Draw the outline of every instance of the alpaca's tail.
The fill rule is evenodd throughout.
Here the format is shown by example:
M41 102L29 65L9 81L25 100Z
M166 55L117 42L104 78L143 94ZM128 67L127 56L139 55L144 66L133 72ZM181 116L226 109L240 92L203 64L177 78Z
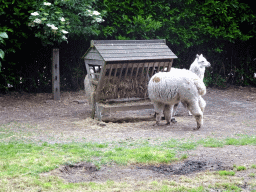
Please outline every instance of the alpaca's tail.
M205 95L206 93L206 87L204 83L200 78L196 78L195 80L194 78L194 84L196 85L199 95Z

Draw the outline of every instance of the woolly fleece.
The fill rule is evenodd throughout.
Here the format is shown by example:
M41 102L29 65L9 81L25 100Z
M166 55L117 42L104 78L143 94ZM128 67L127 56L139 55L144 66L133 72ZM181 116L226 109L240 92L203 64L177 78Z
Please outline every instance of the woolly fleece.
M200 95L206 95L206 88L202 80L195 74L189 70L172 68L170 72L160 72L152 76L149 82L148 87L149 98L150 98L154 106L155 111L157 114L156 120L156 124L159 125L160 121L160 114L164 113L165 119L169 125L172 117L173 104L174 105L181 101L184 103L186 103L188 108L195 117L197 122L197 130L201 127L203 123L203 113L205 102L201 101Z

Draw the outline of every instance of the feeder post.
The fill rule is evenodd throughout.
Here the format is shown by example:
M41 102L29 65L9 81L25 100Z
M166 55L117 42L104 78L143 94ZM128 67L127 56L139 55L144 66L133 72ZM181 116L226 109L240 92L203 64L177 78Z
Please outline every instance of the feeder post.
M59 66L59 49L54 48L52 54L52 90L54 98L54 100L60 100L60 83Z

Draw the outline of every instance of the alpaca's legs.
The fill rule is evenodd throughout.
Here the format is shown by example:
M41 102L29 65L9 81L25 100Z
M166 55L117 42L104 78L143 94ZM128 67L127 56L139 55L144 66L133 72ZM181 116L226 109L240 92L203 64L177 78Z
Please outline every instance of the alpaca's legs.
M191 112L195 118L197 123L197 128L193 130L200 129L202 127L203 123L203 113L199 105L199 100L198 102L190 103L188 106L188 108Z
M187 111L188 109L189 115L190 116L192 116L192 114L189 110L187 104L184 102L182 102L182 104Z
M173 116L176 116L177 108L179 104L180 103L178 103L174 105L173 110L173 114L172 112Z
M206 108L206 103L204 99L200 96L199 97L199 105L200 107L202 112L204 112L205 106Z
M173 109L173 105L165 105L164 107L164 111L163 111L165 119L167 122L167 123L165 124L170 125L170 123L172 119Z
M164 109L165 105L159 102L153 102L154 108L156 115L156 125L160 125L161 115Z

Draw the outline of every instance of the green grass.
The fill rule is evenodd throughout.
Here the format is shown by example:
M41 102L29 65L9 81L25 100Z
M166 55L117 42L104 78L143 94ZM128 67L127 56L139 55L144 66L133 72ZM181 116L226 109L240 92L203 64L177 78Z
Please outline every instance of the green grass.
M256 169L256 165L254 164L250 167Z
M92 146L85 144L56 144L52 145L45 143L41 145L36 144L32 143L15 143L11 142L6 144L4 143L0 143L0 176L13 176L23 174L37 174L42 172L46 172L51 170L66 162L74 162L86 160L93 156L100 156L101 152L97 150L97 145Z
M238 146L247 145L256 145L256 136L249 136L245 135L237 138L226 138L225 141L225 145L238 145L236 146L240 145Z
M234 176L235 174L235 172L233 171L220 170L222 171L218 171L218 174L222 176Z
M216 139L214 138L209 138L211 137L204 139L198 141L197 143L202 145L204 147L215 147L213 148L219 147L223 147L225 145L225 141Z
M188 158L188 155L187 154L183 154L180 158L180 160L183 160Z
M36 174L49 171L57 167L62 164L72 162L97 160L101 164L112 162L119 164L136 163L167 163L176 159L174 150L170 149L165 149L156 147L144 146L131 149L123 147L118 147L113 149L109 149L107 144L80 143L62 144L51 144L43 143L41 146L33 143L7 143L9 144L0 143L0 176L27 174Z
M251 173L250 172L249 177L255 177L255 173Z
M170 141L163 142L156 146L150 145L148 141L135 141L127 146L128 142L115 143L110 145L109 143L80 143L58 144L52 144L44 143L40 144L32 143L16 142L0 143L0 176L7 175L30 174L36 174L54 169L60 165L68 162L89 161L97 160L98 165L113 162L124 165L128 163L167 163L176 160L176 151L193 150L199 145L207 147L222 147L225 145L236 145L253 144L254 146L256 140L254 136L251 137L247 136L242 136L239 138L228 138L223 140L219 140L212 138L196 141L188 141L173 139L168 140ZM246 168L241 166L236 168L238 171ZM184 155L179 159L184 159L188 158L188 155ZM1 126L1 131L6 130Z
M246 170L246 167L244 166L237 166L236 169L237 167L237 171L239 171Z
M221 139L211 138L209 137L205 139L200 140L196 143L200 144L205 147L222 147L226 145L233 145L237 146L248 145L256 145L256 136L253 136L243 135L242 134L236 138L229 138Z
M189 141L181 141L174 139L170 139L172 140L169 140L165 142L162 143L162 146L166 148L172 148L180 151L189 150L195 149L198 145L198 143L197 142Z
M242 189L234 184L230 183L216 183L215 186L215 188L220 189L225 189L226 192L228 191L232 192L230 191L234 192L238 192L242 191Z
M40 143L32 142L31 139L23 139L23 136L27 136L31 133L22 132L22 128L31 130L36 127L27 124L11 123L0 126L0 192L5 191L38 191L71 191L75 190L86 191L99 191L103 190L110 191L115 187L121 191L131 187L128 183L118 183L110 181L100 184L92 182L84 183L66 183L62 180L53 176L42 177L39 173L47 172L65 164L73 164L77 162L85 161L92 162L99 167L104 164L113 163L124 165L135 163L146 164L156 164L167 163L188 158L188 154L181 154L185 151L195 149L199 146L210 147L223 147L226 145L256 145L256 140L255 136L240 135L235 138L218 139L212 138L201 139L197 141L182 139L171 139L167 141L158 140L157 144L153 144L148 140L130 140L108 143L96 143L86 142L58 144ZM188 187L184 185L179 186L169 182L161 183L151 183L153 191L204 191L204 187ZM238 191L241 189L232 183L220 183L213 186L214 188L221 189L228 191ZM219 171L217 175L230 177L235 175L235 171ZM245 170L245 166L235 166L236 170ZM177 152L182 155L178 158L176 156ZM256 169L256 164L250 167ZM14 126L19 127L16 131ZM250 177L254 177L251 173ZM15 185L17 187L12 189Z
M119 164L136 163L167 163L171 161L176 160L174 150L158 148L159 147L145 146L144 147L140 147L132 149L119 147L112 150L107 151L103 154L102 159L104 162L108 162L113 161Z
M177 187L171 187L167 185L162 185L160 186L159 186L157 190L140 190L140 192L157 192L155 191L160 192L184 192L182 191L186 192L184 191L189 192L204 192L205 190L203 186L191 188L185 186Z
M232 138L218 139L209 137L205 139L203 139L196 141L190 141L188 140L184 142L185 141L181 141L174 139L172 139L163 143L162 145L168 148L171 148L179 150L190 150L194 149L198 146L200 145L204 147L212 147L214 148L219 147L223 147L226 145L233 145L237 146L246 145L256 145L256 136L252 136L242 135L237 138Z
M32 134L33 136L33 129L37 128L35 127L37 126L33 126L27 123L19 123L14 121L9 123L0 125L0 142L11 142L24 141L30 137ZM28 129L31 131L24 131L24 129ZM32 138L28 139L31 140L31 139Z
M8 129L8 127L10 124L9 122L8 124L4 124L0 126L0 134L1 132L0 137L0 141L3 139L11 137L13 134L14 136L14 132Z

